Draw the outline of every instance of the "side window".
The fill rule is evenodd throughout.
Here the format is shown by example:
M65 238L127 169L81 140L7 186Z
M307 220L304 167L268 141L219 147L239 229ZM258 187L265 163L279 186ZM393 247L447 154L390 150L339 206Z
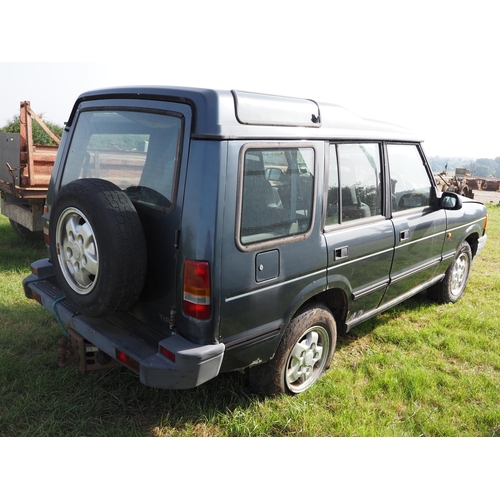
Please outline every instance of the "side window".
M245 245L308 232L311 225L313 206L314 180L314 165L315 157L313 148L290 148L268 149L247 149L243 156L241 200L240 242Z
M380 147L379 143L350 143L344 144L330 145L330 165L326 224L341 223L382 214L382 207Z
M391 178L392 202L392 208L393 212L397 212L419 207L429 206L430 202L432 185L425 166L416 145L404 145L390 144L387 146L389 166Z

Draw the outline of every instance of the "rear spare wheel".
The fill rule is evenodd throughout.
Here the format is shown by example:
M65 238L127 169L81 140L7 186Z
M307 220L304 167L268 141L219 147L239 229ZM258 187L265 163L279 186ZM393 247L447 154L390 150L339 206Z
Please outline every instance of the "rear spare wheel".
M50 253L56 277L67 298L81 313L93 317L104 317L118 310L126 310L136 301L142 290L146 275L147 263L145 238L138 214L128 196L119 188L111 182L100 179L79 179L68 184L62 188L51 210L50 223Z

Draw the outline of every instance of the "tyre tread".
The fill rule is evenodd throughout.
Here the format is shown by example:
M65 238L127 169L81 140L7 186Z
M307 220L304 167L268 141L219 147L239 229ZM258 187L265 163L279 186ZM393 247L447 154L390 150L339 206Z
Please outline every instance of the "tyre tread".
M89 218L98 238L100 272L105 276L101 278L98 289L87 296L80 296L68 285L57 264L55 265L57 279L70 301L82 312L90 316L101 317L111 314L117 310L126 310L136 301L144 285L147 267L147 256L145 239L138 213L127 195L113 183L102 179L81 179L67 184L60 192L52 211L50 228L55 230L58 214L68 206L76 206ZM58 262L55 251L55 235L51 233L51 262Z

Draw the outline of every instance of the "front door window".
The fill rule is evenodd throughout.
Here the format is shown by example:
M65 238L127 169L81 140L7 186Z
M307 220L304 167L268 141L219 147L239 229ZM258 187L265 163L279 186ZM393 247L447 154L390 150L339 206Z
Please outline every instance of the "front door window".
M392 206L393 212L398 212L418 207L424 207L430 205L431 191L431 183L424 164L416 145L409 145L391 144L387 146L389 165L391 176Z

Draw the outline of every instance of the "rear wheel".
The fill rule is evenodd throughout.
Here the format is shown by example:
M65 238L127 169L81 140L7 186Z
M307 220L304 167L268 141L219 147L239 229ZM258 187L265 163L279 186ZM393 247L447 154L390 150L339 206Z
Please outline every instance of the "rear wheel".
M104 317L118 310L126 310L136 301L142 289L146 274L146 247L144 235L137 212L130 200L117 186L108 181L97 179L81 179L72 182L63 187L58 196L51 211L50 228L50 249L51 259L58 282L66 296L81 313L94 317Z
M465 240L461 245L453 261L447 270L444 278L441 282L437 283L427 290L430 298L440 303L456 302L462 296L468 281L470 270L472 263L472 254L470 246Z
M248 381L251 389L256 392L267 395L283 393L298 394L308 389L317 382L325 370L330 366L336 343L336 327L334 318L327 308L318 304L314 304L298 312L289 324L273 359L264 364L253 367L248 371Z

